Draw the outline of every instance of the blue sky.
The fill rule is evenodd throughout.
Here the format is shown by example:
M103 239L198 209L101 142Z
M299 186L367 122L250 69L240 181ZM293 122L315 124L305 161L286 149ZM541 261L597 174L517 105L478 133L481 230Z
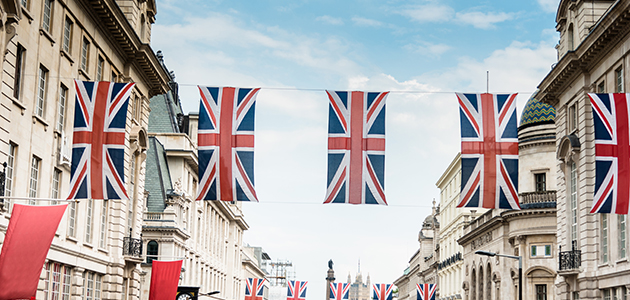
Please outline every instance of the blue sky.
M373 283L390 283L401 275L417 246L417 235L423 220L430 212L432 199L439 200L439 191L434 185L459 150L459 120L455 92L486 92L486 71L490 72L489 92L518 92L518 112L556 61L557 34L555 27L556 0L506 1L383 1L361 0L338 1L276 0L241 1L192 1L158 0L157 20L152 30L152 48L163 51L167 66L176 73L185 112L197 111L199 98L195 85L261 87L256 106L255 182L260 203L244 203L245 218L251 227L244 237L245 242L265 248L272 258L293 260L299 279L309 281L308 299L323 299L327 260L334 259L337 278L345 281L349 272L356 275L359 258L364 277L369 273ZM323 89L343 90L392 91L387 101L387 129L385 193L390 206L322 205L326 186L327 99Z

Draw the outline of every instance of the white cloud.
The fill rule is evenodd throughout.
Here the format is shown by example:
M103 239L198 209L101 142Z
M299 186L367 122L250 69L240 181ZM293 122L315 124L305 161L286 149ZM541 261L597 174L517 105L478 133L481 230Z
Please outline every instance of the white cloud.
M494 24L506 21L514 18L514 14L501 12L497 13L489 12L491 13L475 12L470 12L464 13L458 12L456 15L456 20L462 23L472 25L476 28L483 29L490 29L495 28Z
M539 5L541 6L544 11L550 13L554 13L557 11L559 4L560 0L538 0Z
M434 57L438 57L445 52L451 49L452 47L448 45L444 44L435 44L427 42L421 42L414 44L409 44L405 46L405 49L426 56Z
M331 16L325 15L324 15L316 18L316 21L321 22L326 24L335 25L343 25L344 23L342 19L340 18L336 18Z
M405 16L409 17L413 20L419 22L443 22L451 20L454 13L454 11L450 6L433 4L423 5L413 6L399 11L399 13Z
M375 27L380 27L384 25L385 24L381 22L376 20L359 17L353 17L352 20L355 24L356 25L360 26Z

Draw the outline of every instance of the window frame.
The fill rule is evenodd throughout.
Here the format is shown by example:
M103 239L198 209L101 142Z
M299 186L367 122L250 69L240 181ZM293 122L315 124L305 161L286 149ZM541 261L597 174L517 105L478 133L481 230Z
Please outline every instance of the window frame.
M597 86L597 93L605 93L605 80L602 80Z
M601 259L603 263L608 263L609 261L609 246L609 224L608 215L606 214L600 214L601 218L600 222L601 224L601 250L602 252Z
M67 101L68 89L64 84L60 84L58 99L58 108L57 121L56 128L60 133L64 130Z
M570 207L569 211L570 231L570 240L572 244L574 240L577 248L577 243L579 240L578 227L579 229L578 220L578 202L577 195L578 197L577 178L577 166L575 162L571 161L570 165L570 169L569 194Z
M68 234L67 234L69 237L76 238L76 216L77 208L76 210L77 202L75 201L71 201L68 206L69 211L68 214L68 223L69 221L68 230Z
M618 236L619 240L618 247L618 257L619 259L623 259L627 257L627 244L626 246L627 240L626 236L627 234L627 219L626 215L620 214L617 215L618 225Z
M89 198L86 203L86 227L85 238L85 242L89 244L92 244L92 238L94 215L93 213L94 209L94 203L93 199Z
M46 106L47 86L49 70L44 66L40 63L38 71L38 79L37 92L35 112L40 118L44 118L46 111Z
M578 124L578 120L577 103L575 102L570 105L568 105L567 110L567 127L568 135L577 131Z
M42 15L42 21L41 28L46 32L50 34L52 33L52 27L53 9L54 1L52 0L43 0Z
M615 92L618 93L622 93L624 92L624 88L625 82L623 74L623 66L619 66L616 70L615 68Z
M21 100L22 88L24 73L23 75L25 64L25 58L26 48L22 44L18 43L16 49L16 62L14 75L13 96L16 99Z
M64 22L63 34L62 41L62 50L66 52L67 54L71 55L72 53L72 38L73 28L74 22L67 16L66 15Z
M29 188L29 198L33 198L37 198L38 194L38 187L39 179L41 168L41 159L33 154L31 161L30 177ZM29 204L33 205L35 204L35 200L29 199Z
M80 65L80 69L87 74L89 70L89 61L90 47L91 43L90 42L86 36L83 36L82 41L81 50Z
M543 173L535 173L534 175L535 187L535 191L538 192L543 192L547 191L546 188L546 172L541 172ZM542 178L542 181L539 181L540 178Z
M105 62L104 58L100 55L98 55L97 62L97 68L96 77L96 81L103 81L103 77L104 63Z

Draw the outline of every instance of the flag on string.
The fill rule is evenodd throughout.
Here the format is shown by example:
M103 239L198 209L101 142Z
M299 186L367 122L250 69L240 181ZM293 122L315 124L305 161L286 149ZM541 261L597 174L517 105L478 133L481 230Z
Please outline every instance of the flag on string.
M245 296L245 300L263 300L264 290L264 284L266 280L267 279L261 278L247 278L246 283Z
M199 111L198 142L199 173L200 181L197 200L252 201L258 201L254 187L254 123L255 101L259 89L224 87L199 87L201 98Z
M417 290L417 300L435 300L435 297L437 284L416 284Z
M372 299L377 300L392 300L392 298L393 284L373 284L372 287L373 295Z
M295 281L291 280L290 282L289 280L287 295L287 300L305 300L306 298L307 281Z
M149 296L149 300L171 300L176 298L181 271L182 264L182 260L174 261L163 261L153 260L151 263L151 279Z
M517 124L515 104L516 94L467 94L457 93L460 107L461 135L461 155L462 177L460 201L457 207L477 207L481 208L520 209L518 198L518 141Z
M124 179L125 131L129 96L135 83L89 82L75 80L76 96L73 143L71 171L70 192L68 199L128 199Z
M588 94L592 106L595 140L595 186L591 213L605 213L628 214L630 194L630 136L628 110L629 110L628 99L630 94L618 93L610 94Z
M328 173L325 203L375 204L388 205L385 199L384 186L385 154L385 101L389 92L327 91L329 103L328 150Z
M329 299L332 300L341 300L348 299L350 284L346 283L335 283L331 282L330 285L330 290Z
M68 204L51 206L34 206L14 204L13 209L0 255L0 299L35 299L39 280L45 260L56 231Z

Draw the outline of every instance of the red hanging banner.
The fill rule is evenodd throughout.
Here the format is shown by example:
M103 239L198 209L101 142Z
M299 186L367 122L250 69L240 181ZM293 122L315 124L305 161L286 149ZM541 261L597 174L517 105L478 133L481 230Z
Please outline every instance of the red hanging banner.
M33 206L14 204L13 210L0 256L0 300L11 299L27 299L35 297L42 268L56 231L66 209L67 205L43 206Z
M150 287L149 300L171 300L176 298L178 284L181 272L182 260L176 261L171 261L167 262L154 260L152 262L152 270Z

